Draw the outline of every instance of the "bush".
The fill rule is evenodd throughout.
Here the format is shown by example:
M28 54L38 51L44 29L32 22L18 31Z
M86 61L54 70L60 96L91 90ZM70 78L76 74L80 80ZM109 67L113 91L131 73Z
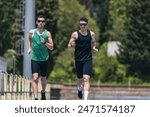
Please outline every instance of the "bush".
M95 55L94 58L93 75L94 76L93 81L101 80L100 81L100 82L105 83L122 83L126 82L126 70L125 66L122 65L118 62L116 57L114 56L111 57L107 56L107 43L106 43L102 45L98 54L99 55Z
M72 49L66 49L65 51L61 52L59 56L57 57L55 66L54 67L53 71L49 74L49 78L48 78L50 82L57 82L66 83L75 82L76 80L75 70L73 57L73 53Z

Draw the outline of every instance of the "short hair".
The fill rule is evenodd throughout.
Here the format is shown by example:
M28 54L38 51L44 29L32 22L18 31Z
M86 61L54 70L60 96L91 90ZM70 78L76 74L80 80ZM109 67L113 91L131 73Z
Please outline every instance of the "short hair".
M44 18L46 20L45 16L40 14L39 16L38 14L36 19L40 18Z
M86 17L82 17L81 16L80 21L84 21L88 23L88 19Z

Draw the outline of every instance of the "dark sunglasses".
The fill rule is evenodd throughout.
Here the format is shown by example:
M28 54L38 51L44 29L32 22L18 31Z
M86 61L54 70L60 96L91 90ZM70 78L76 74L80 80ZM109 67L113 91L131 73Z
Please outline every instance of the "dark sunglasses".
M46 21L42 20L38 20L39 24L40 22L44 23Z
M80 26L83 26L81 25L85 26L88 24L86 23L80 23Z

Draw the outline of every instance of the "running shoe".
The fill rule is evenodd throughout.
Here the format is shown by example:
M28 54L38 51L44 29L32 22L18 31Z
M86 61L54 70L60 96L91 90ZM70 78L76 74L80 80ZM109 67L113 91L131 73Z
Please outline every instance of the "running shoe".
M41 91L41 100L46 100L45 92Z
M82 99L83 95L82 90L78 90L78 95L79 99Z

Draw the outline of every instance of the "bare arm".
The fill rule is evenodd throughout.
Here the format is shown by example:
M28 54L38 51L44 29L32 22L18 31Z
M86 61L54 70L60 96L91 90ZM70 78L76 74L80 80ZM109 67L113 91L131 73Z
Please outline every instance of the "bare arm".
M48 30L47 33L48 41L44 44L51 50L53 50L54 46L51 34Z
M32 49L31 46L31 41L34 30L30 30L28 36L28 54L30 54Z
M77 38L77 32L73 32L70 39L68 44L68 48L76 46L75 45L75 41Z
M92 50L93 48L94 52L98 52L98 48L97 50L96 45L95 33L91 31L92 41Z

